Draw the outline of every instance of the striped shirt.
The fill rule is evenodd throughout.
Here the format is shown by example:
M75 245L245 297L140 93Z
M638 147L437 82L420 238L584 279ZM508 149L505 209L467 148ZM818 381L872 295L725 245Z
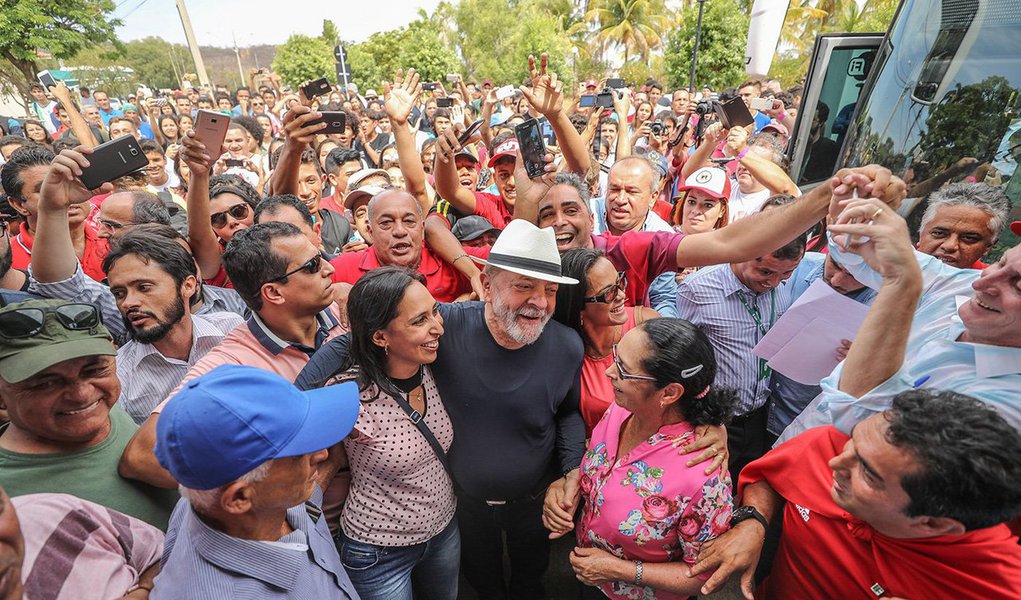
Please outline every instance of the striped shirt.
M255 541L232 537L209 526L198 517L187 500L182 498L174 511L166 538L161 571L149 596L151 600L170 599L251 599L326 600L359 598L342 565L324 518L313 520L304 503L287 510L286 519L293 531L274 542ZM322 491L316 486L311 502L316 508L321 505Z
M677 304L678 316L698 326L709 338L715 351L717 373L713 387L737 389L739 400L734 414L740 416L765 405L770 394L769 377L762 377L759 358L752 354L752 349L764 335L751 314L757 309L762 327L768 330L793 302L792 286L785 282L770 292L756 294L739 281L728 263L702 269L684 279L678 286Z
M158 563L163 548L164 534L158 528L120 512L68 494L41 493L18 496L12 499L25 543L25 555L21 574L25 599L78 600L85 598L120 598L138 584L140 574Z
M192 315L192 346L187 361L166 357L151 344L146 344L133 340L118 348L116 364L118 377L121 383L121 392L118 402L137 424L141 424L158 404L168 397L169 393L176 388L191 368L212 349L219 344L230 331L244 321L240 316L230 311L203 315Z
M117 306L116 301L108 286L96 281L85 275L79 262L71 276L64 280L55 282L40 282L31 276L31 267L29 267L30 282L28 291L49 298L92 304L98 308L103 322L118 345L126 343L129 337L126 325ZM231 312L247 318L250 311L235 290L208 285L202 285L200 289L204 301L201 307L192 312L196 315L204 315L217 312Z

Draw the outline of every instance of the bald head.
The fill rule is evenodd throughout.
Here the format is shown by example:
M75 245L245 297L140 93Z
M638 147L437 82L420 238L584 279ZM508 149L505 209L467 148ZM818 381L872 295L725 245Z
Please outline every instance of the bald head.
M384 191L374 196L368 203L368 221L373 222L373 215L379 213L379 207L384 205L389 206L401 206L407 203L413 204L420 220L423 216L422 210L415 197L408 192L401 190L393 189Z

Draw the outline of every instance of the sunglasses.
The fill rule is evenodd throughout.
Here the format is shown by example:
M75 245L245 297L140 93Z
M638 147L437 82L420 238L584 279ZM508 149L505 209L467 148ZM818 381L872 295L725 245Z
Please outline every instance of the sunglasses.
M588 297L583 298L584 303L596 303L611 304L617 299L619 295L625 291L627 284L626 272L618 272L617 279L611 288L603 293Z
M224 227L227 223L227 214L236 220L241 220L247 218L249 214L250 208L247 203L240 203L230 207L225 211L217 212L210 215L211 226L218 229Z
M47 314L52 314L65 329L73 331L95 329L100 323L99 313L94 305L80 303L71 303L56 307L38 308L22 308L11 310L0 315L0 336L9 339L20 339L32 337L44 329Z
M656 378L649 376L629 374L621 364L617 350L617 345L615 344L611 347L613 362L619 374L620 379L625 380L637 380L656 381Z
M294 274L304 271L308 274L313 275L321 271L323 260L321 254L316 254L316 255L298 267L278 277L266 281L265 283L271 283L283 280Z

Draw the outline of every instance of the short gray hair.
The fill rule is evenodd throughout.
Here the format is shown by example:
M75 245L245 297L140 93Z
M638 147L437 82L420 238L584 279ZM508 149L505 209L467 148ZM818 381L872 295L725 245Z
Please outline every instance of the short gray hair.
M650 193L654 195L658 189L660 180L660 171L647 157L640 155L631 155L617 160L611 168L611 171L619 165L635 162L642 164L648 170L650 177Z
M563 185L571 187L575 189L584 203L585 203L587 208L590 197L588 186L581 176L573 172L563 171L555 175L552 185Z
M263 480L268 474L273 459L263 462L263 463L229 483L209 490L196 490L180 485L179 490L181 496L187 498L192 507L200 514L208 512L218 503L224 488L236 482L251 483Z
M988 226L993 235L991 242L995 244L1006 224L1011 206L1010 201L1004 192L999 188L984 183L972 182L958 182L946 186L930 195L928 205L921 220L919 232L923 232L933 219L940 208L950 206L961 206L977 208L987 213L990 217Z

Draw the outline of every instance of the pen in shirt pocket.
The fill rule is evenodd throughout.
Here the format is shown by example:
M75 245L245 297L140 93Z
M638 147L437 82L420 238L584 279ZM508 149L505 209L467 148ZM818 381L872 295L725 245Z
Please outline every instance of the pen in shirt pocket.
M923 386L931 377L930 375L923 375L914 381L913 385L913 389L917 389Z

